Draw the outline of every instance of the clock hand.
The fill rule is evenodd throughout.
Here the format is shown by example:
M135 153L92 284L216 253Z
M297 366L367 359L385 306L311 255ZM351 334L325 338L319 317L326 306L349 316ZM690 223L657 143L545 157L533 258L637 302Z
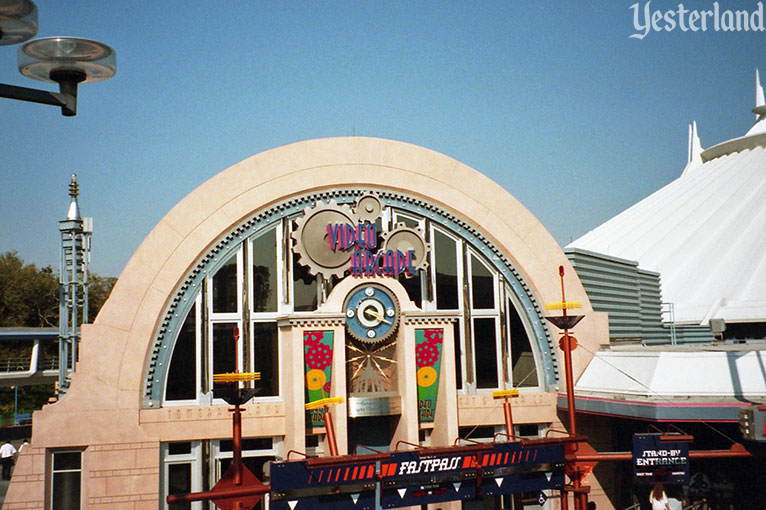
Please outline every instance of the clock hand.
M386 320L384 316L375 310L369 309L365 309L364 312L365 315L370 316L376 319L381 322L391 325L392 324L390 321Z

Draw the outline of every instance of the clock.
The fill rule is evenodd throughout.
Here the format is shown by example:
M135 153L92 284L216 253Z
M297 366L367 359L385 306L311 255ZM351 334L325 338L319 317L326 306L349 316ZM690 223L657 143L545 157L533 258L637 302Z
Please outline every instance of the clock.
M347 330L353 338L366 343L376 343L384 340L393 334L397 327L400 314L398 302L393 292L383 285L372 283L367 283L354 288L349 294L344 303L344 310L346 317Z

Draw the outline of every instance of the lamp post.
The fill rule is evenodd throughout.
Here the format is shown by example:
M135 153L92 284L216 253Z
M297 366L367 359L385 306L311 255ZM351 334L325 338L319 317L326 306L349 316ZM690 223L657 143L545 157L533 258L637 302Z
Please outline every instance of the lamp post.
M112 48L99 42L81 38L57 36L37 39L27 42L18 49L18 69L21 74L30 78L59 85L59 93L36 89L5 84L0 84L0 97L51 105L60 107L64 116L76 116L78 84L101 81L111 78L116 72L116 55ZM0 46L17 44L27 41L37 34L37 6L30 0L0 0Z

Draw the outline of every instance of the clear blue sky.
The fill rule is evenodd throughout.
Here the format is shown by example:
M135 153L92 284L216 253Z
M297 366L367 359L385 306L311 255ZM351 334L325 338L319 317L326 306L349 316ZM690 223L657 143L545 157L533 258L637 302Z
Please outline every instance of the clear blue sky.
M388 1L180 0L106 2L102 0L38 0L40 36L72 35L100 40L116 49L118 73L111 81L81 86L77 117L65 118L53 107L0 99L0 184L0 252L15 250L27 262L58 267L58 221L66 214L69 174L78 173L83 214L94 218L92 271L105 276L117 276L144 237L177 202L213 175L254 154L289 143L318 137L358 135L388 138L417 144L456 158L497 181L536 215L563 246L679 176L686 162L687 124L696 119L704 147L744 134L753 123L754 68L766 68L766 32L652 31L642 40L634 39L632 1ZM16 72L16 46L0 46L0 82L55 90L52 86L27 79ZM720 9L756 8L756 2L720 0ZM677 10L679 2L654 0L650 9ZM686 9L712 9L711 1L686 1Z

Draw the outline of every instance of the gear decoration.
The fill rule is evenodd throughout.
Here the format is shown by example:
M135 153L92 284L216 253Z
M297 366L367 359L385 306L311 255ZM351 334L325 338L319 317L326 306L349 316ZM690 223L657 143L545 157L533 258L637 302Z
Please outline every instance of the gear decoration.
M362 343L375 344L392 336L397 329L400 315L399 303L393 292L383 285L375 283L365 283L351 290L344 302L343 308L346 319L347 330L351 336Z
M318 344L324 337L324 331L305 331L304 334L304 344L310 346L314 346Z
M428 255L430 251L430 243L426 242L424 234L422 229L418 227L409 227L400 222L396 224L392 230L381 234L383 238L382 245L382 250L398 250L406 254L410 250L414 250L414 259L413 264L416 270L424 270L428 265Z
M441 344L443 340L443 329L439 328L433 329L428 329L424 331L425 338L427 339L429 343L434 344Z
M305 362L308 367L312 369L324 370L326 368L332 363L332 350L324 344L318 342L314 344L306 343L308 347L305 356Z
M367 222L374 223L381 213L382 213L383 205L376 193L370 192L359 197L355 203L354 212L356 218L358 222Z
M295 242L293 249L298 258L299 263L307 268L312 275L321 275L328 280L332 276L342 277L350 262L351 252L339 250L334 251L327 239L327 225L336 223L355 224L355 219L348 205L339 205L332 199L328 203L318 202L312 207L304 208L303 216L296 219L297 229L290 235Z
M417 345L416 350L416 363L417 367L432 367L439 359L440 354L438 348L434 344L429 341L427 341Z

